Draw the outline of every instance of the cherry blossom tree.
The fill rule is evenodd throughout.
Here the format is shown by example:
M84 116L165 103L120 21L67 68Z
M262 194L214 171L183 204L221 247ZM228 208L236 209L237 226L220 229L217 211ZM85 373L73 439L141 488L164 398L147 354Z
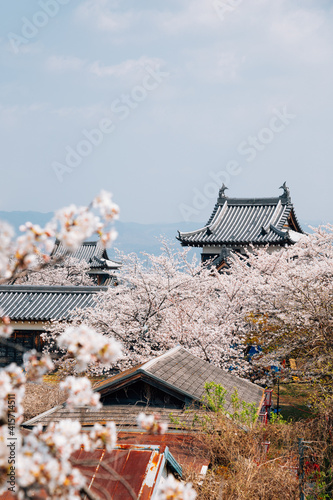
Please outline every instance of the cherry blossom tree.
M43 228L28 222L20 227L22 235L15 239L14 230L5 222L0 222L0 283L8 282L8 279L14 279L19 277L28 270L36 270L42 267L37 261L42 258L46 266L50 260L49 254L56 238L61 242L68 251L75 251L83 241L96 233L105 246L115 240L117 234L113 227L109 227L119 214L119 208L112 200L111 195L105 191L101 192L88 207L78 207L73 205L57 211L51 221ZM97 211L102 216L103 220L96 214Z
M123 264L118 280L118 285L100 293L97 297L95 306L83 311L78 310L72 317L73 325L80 325L82 321L106 335L114 337L122 343L124 355L116 365L121 369L143 362L179 344L205 360L227 369L232 368L239 373L245 373L249 366L244 357L243 333L240 329L237 322L242 306L242 285L226 275L221 276L213 270L203 266L195 260L189 261L187 250L172 250L167 243L163 242L160 256L144 254L140 258L134 254L120 256ZM64 330L63 323L54 323L51 334L45 334L43 339L49 341L50 348L54 347L58 335ZM99 369L94 365L91 369L95 372Z
M276 358L285 358L295 353L309 362L309 366L318 367L329 362L333 351L333 321L332 317L333 281L333 225L318 228L313 234L305 236L295 245L277 252L270 253L267 249L255 250L245 259L235 257L230 272L234 279L243 281L244 305L242 316L249 340L256 341Z
M225 369L232 367L239 375L246 375L255 365L264 366L272 364L292 356L302 357L311 369L318 370L322 368L328 373L333 351L332 318L333 227L328 226L317 229L312 235L304 235L296 245L272 251L268 248L253 248L247 257L234 254L229 269L221 274L210 268L188 260L187 251L173 251L164 243L162 253L158 256L144 254L142 259L135 255L121 256L124 264L119 277L119 285L101 293L94 308L85 310L85 322L108 336L113 336L123 343L124 358L118 361L118 368L130 366L146 360L178 344L182 345L196 355ZM248 344L259 344L263 351L250 365L244 357L244 350ZM55 324L51 344L63 329L63 325ZM73 323L79 325L82 321L82 312L78 311Z
M52 286L93 286L94 282L88 273L90 268L87 262L76 259L70 256L69 256L59 262L53 263L51 259L46 266L41 258L37 259L35 267L27 270L18 277L8 281L9 284Z
M22 434L18 426L23 420L23 410L22 404L26 381L40 381L45 373L54 368L52 358L47 354L41 355L34 350L24 354L24 371L14 363L0 370L0 493L9 490L21 499L36 498L40 495L54 500L82 498L96 498L87 488L85 478L73 464L72 453L82 448L89 452L102 447L108 451L112 450L116 442L116 426L111 422L103 426L96 423L90 433L83 433L79 421L67 420L50 424L45 431L39 425L29 434ZM0 223L0 274L2 282L23 278L27 271L38 273L46 268L49 260L47 254L53 237L57 237L68 249L73 251L88 237L97 232L105 244L115 239L115 233L112 228L105 232L107 223L112 222L119 212L108 193L102 192L88 208L71 206L56 213L54 219L43 229L38 226L28 223L21 227L23 235L15 240L12 228L7 223ZM76 369L83 372L89 364L98 363L102 366L113 364L121 355L121 345L114 339L101 334L82 325L78 330L70 326L58 339L58 347L66 350L68 356L76 359ZM98 396L92 392L90 381L84 377L68 377L61 385L68 393L68 405L72 406L85 404L98 407L100 403ZM179 483L168 480L168 492L159 492L159 498L195 498L195 493L189 484L184 488ZM0 326L0 336L4 342L11 336L10 318L3 316ZM165 431L165 426L141 415L141 426L151 429ZM104 222L91 212L94 208L99 210ZM14 451L10 447L16 447L15 459L11 457Z

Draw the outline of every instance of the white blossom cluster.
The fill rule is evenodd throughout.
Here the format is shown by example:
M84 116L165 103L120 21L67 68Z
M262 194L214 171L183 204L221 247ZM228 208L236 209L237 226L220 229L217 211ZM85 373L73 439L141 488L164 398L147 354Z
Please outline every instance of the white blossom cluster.
M160 422L160 418L158 414L147 415L142 412L140 412L137 418L137 424L139 428L144 430L151 434L158 434L160 435L165 434L168 428L168 424L164 422Z
M100 219L85 207L78 207L74 205L72 205L57 211L55 214L55 218L60 226L58 234L58 238L68 250L75 251L83 241L100 229Z
M9 263L13 250L13 245L12 241L14 237L14 231L12 227L6 222L0 221L0 277L2 276L6 278L10 277L11 275Z
M107 221L113 220L118 218L119 214L119 207L112 201L112 197L110 193L102 189L101 192L94 199L92 204L94 208L98 208L103 219Z
M60 389L63 390L68 391L68 395L66 403L67 407L72 408L85 405L94 407L97 409L102 406L99 400L100 398L100 394L92 391L91 383L89 379L85 377L79 377L69 376L64 381L59 384Z
M90 286L94 285L94 281L88 274L90 267L86 261L65 256L67 258L59 262L50 258L48 265L44 266L45 262L43 258L39 257L38 258L36 267L28 270L21 277L15 277L15 284L26 285L55 286Z
M0 338L4 338L5 339L10 337L13 332L13 330L11 326L10 325L10 319L9 317L4 315L5 316L0 317L2 323L0 326ZM0 315L3 314L1 308L0 310Z
M22 422L24 410L22 404L25 391L25 386L26 378L23 372L23 370L14 363L12 363L0 371L0 421L5 421L7 424L8 418L8 405L9 400L14 402L10 404L14 406L10 413L14 416L15 421L13 425L16 423L18 424Z
M38 225L28 222L20 226L21 235L15 241L13 228L5 222L0 221L0 278L7 279L24 270L34 268L39 264L41 259L48 263L49 259L48 253L52 250L55 238L59 239L68 251L75 251L84 240L96 233L100 236L102 242L105 246L113 241L117 235L113 228L108 228L109 224L117 218L119 213L119 207L112 200L112 195L103 190L93 201L89 207L78 207L74 205L58 210L52 220L43 229ZM92 212L97 208L102 218Z
M15 492L19 499L41 496L54 500L73 499L81 499L81 491L85 484L85 477L71 464L71 458L74 452L83 449L91 452L101 447L110 452L116 444L116 428L114 422L109 422L105 425L95 424L90 433L83 433L79 421L69 419L50 424L45 431L40 424L30 433L22 434L17 426L15 430L15 439L17 458ZM20 228L23 234L14 243L12 227L0 222L0 277L9 278L19 271L27 269L43 259L47 262L47 257L41 253L41 246L49 252L51 238L57 237L69 250L75 250L81 242L94 232L98 233L104 243L112 241L116 235L114 231L105 232L105 225L91 212L90 208L78 208L73 205L57 212L54 219L43 229L28 222ZM7 476L10 472L8 460L8 436L14 433L12 425L21 423L23 416L22 402L25 390L26 381L40 382L46 373L55 367L49 355L40 355L34 350L24 354L24 367L26 374L14 363L0 371L0 419L3 424L0 428L0 493L7 490ZM85 371L90 363L99 363L103 366L114 363L122 354L120 343L111 338L107 337L84 325L68 328L58 339L58 348L66 350L68 356L77 360L77 371ZM85 378L67 377L60 387L70 393L67 404L71 407L83 405L100 406L99 393L93 393L90 381ZM107 192L103 191L94 200L91 207L99 210L103 218L109 223L117 217L119 210ZM140 426L150 432L164 433L167 428L155 415L147 417L143 415L139 418ZM0 311L1 323L0 335L4 340L11 335L10 319ZM7 426L9 411L9 400L13 421Z
M36 350L32 350L25 353L23 357L23 364L26 375L27 381L41 382L44 375L50 371L54 369L54 364L50 356L46 354L39 356Z
M58 500L66 498L80 498L79 491L85 484L85 479L79 471L71 465L71 455L82 448L86 451L93 451L98 448L104 448L109 452L116 444L116 430L113 422L103 426L96 424L90 433L83 433L79 421L68 419L55 423L51 423L44 432L40 424L30 433L22 438L22 443L19 449L18 457L17 476L18 486L32 492L43 490L52 500Z
M162 483L158 490L156 498L158 500L195 500L197 495L195 491L192 487L191 483L186 483L186 484L175 479L174 475L168 475L167 479Z
M68 419L55 423L51 423L44 432L41 424L35 427L32 432L22 435L17 427L15 431L15 447L17 454L16 481L19 489L32 494L42 490L47 493L47 498L58 500L65 498L80 498L79 491L85 484L85 480L81 473L72 466L71 459L73 452L82 448L86 451L93 451L101 447L111 452L116 443L116 428L114 422L109 422L104 426L96 423L90 433L82 433L81 424L75 420ZM20 423L23 413L22 402L25 378L21 369L14 364L0 371L0 420L7 421L8 415L8 394L12 396L15 406L16 423ZM8 443L9 435L7 425L1 425L0 430L0 492L5 491L7 487L6 479L9 468L8 461ZM84 385L79 379L79 385ZM12 430L10 435L14 435Z
M94 198L91 207L98 209L101 216L105 223L101 222L100 217L94 215L89 207L78 207L71 205L56 212L55 217L55 222L61 226L57 236L66 248L73 251L77 249L84 239L86 239L95 233L99 234L104 245L113 242L117 235L113 228L106 232L106 227L108 223L118 218L119 208L112 200L112 195L106 191L102 190L100 194Z
M16 476L17 486L28 491L30 495L34 492L43 490L47 495L48 499L59 500L63 498L80 498L79 491L85 484L85 479L77 469L73 468L69 460L71 453L81 448L84 443L80 433L81 427L79 423L65 420L57 424L51 424L44 433L41 425L37 426L34 430L22 439L22 444L19 450L17 461L17 474Z
M243 312L246 305L246 284L230 275L215 276L213 270L204 268L196 262L189 261L185 250L175 251L163 244L163 252L159 255L145 255L143 260L133 254L119 256L123 263L119 276L118 286L112 287L101 293L94 307L75 312L72 316L72 325L81 325L83 313L85 323L103 333L121 340L124 355L117 363L117 368L125 369L143 362L180 344L195 355L222 368L231 368L239 375L246 373L249 365L244 358L244 349ZM64 332L64 324L54 322L47 340L53 348L56 343L56 338ZM100 374L98 367L88 367L95 374Z
M121 344L114 339L107 337L102 334L98 334L95 330L83 324L77 327L70 327L56 340L59 348L67 351L68 356L75 358L77 363L76 367L77 371L81 372L87 369L89 364L98 362L103 366L107 366L117 361L122 356Z
M95 424L90 434L90 438L94 445L94 449L100 448L104 448L108 451L110 451L115 447L117 438L116 431L116 427L114 422L108 422L103 426L99 424Z

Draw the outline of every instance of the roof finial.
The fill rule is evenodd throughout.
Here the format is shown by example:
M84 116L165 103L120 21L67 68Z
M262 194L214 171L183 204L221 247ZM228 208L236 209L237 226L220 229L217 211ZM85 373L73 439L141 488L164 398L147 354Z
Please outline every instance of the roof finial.
M289 201L291 200L290 191L288 187L287 186L286 182L284 182L284 183L281 187L280 185L280 189L283 189L284 191L283 195L280 196L284 198L285 198Z
M288 187L286 182L284 182L279 188L279 189L283 189L283 195L280 196L283 196L284 198L288 198L290 201L290 189Z
M219 197L222 198L226 197L225 192L228 188L228 186L227 188L223 182L222 186L219 191Z

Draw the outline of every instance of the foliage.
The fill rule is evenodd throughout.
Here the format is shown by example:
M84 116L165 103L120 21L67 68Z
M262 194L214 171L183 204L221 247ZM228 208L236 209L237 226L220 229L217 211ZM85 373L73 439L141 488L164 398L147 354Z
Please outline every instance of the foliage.
M201 434L198 444L198 451L203 448L209 452L210 467L205 478L199 478L189 468L187 476L194 484L198 492L198 500L219 500L224 497L233 500L282 499L291 499L295 500L299 498L300 478L298 473L299 461L299 452L298 443L300 438L309 443L304 450L304 485L305 498L309 500L332 498L332 421L326 412L311 420L285 423L281 418L266 425L259 424L246 431L221 415L215 427Z
M304 360L303 373L296 374L315 382L317 417L306 423L292 423L287 425L280 419L266 428L253 427L247 432L235 429L234 422L250 425L254 417L254 408L240 400L236 391L231 395L231 409L227 409L225 388L211 383L206 387L206 404L220 421L218 433L214 425L202 438L210 449L213 479L224 485L213 490L229 498L297 498L298 481L292 469L297 463L296 439L301 438L312 442L308 451L308 463L318 465L320 474L308 476L319 499L332 497L332 407L333 308L333 226L328 226L302 238L295 246L271 253L266 249L252 249L247 258L235 255L230 269L222 274L187 260L185 251L173 252L164 244L161 256L144 255L143 260L134 255L123 257L124 264L118 285L99 295L96 306L84 312L85 326L82 311L76 313L68 341L63 325L55 323L50 346L57 346L69 361L76 360L76 370L85 370L88 366L99 372L100 367L111 362L118 368L134 365L179 344L206 360L243 375L250 369L243 356L245 342L260 344L264 352L253 359L256 364L263 367L293 356ZM92 211L97 209L107 222L112 221L119 211L104 191L89 207L68 207L56 213L52 222L43 229L28 223L21 228L23 234L15 241L12 229L5 223L0 223L0 275L3 281L33 279L41 271L47 270L49 244L56 237L72 251L86 238L96 231L105 243L115 237L113 229L104 232L105 226ZM111 448L115 440L115 429L96 427L89 437L83 435L79 425L64 422L61 427L50 426L45 434L39 428L28 438L22 436L21 461L19 484L23 498L46 487L49 498L77 497L84 484L83 479L75 472L69 459L72 452L83 444L90 450L101 443ZM16 424L22 420L22 403L26 378L39 379L52 364L49 357L30 352L25 358L25 375L18 366L11 365L0 372L1 418L5 425L9 395L15 394L15 402L10 403ZM73 401L82 401L81 397L91 404L98 404L97 398L93 398L89 384L80 380L67 379L64 385L69 391ZM0 453L3 478L7 472L6 441L10 426L2 425L0 437ZM0 333L4 339L10 336L10 318L3 317ZM269 455L264 458L262 442L271 441ZM120 350L118 341L122 343L124 356L119 360ZM146 427L156 428L155 422L145 422ZM206 481L199 488L203 493ZM95 335L95 328L103 335Z
M220 384L216 384L215 382L209 382L205 384L205 393L203 397L204 408L206 408L214 412L225 416L238 423L247 425L248 426L252 426L256 420L258 411L255 403L249 403L243 400L240 400L237 389L235 387L233 392L230 396L231 400L232 411L228 411L226 408L227 400L226 396L228 391Z
M122 256L123 266L119 276L119 285L98 296L95 307L85 311L85 322L107 335L112 335L123 343L124 355L117 368L125 368L141 362L178 344L205 360L244 377L251 373L252 379L264 385L268 383L269 373L263 374L265 367L293 357L304 361L302 371L296 374L300 377L318 381L317 389L323 396L332 394L333 322L333 279L333 231L331 226L319 229L312 235L306 235L295 245L271 253L267 248L252 249L247 257L234 254L229 271L221 273L188 260L186 250L174 251L163 241L161 256L143 254L140 259L136 254ZM251 364L244 358L244 350L248 344L260 345L263 351L252 358ZM60 324L55 324L49 341L52 346L64 327ZM82 312L78 311L73 323L78 324L82 321Z
M253 306L246 308L244 319L249 324L248 339L260 343L268 354L263 362L270 360L287 358L295 353L297 357L303 357L307 363L306 369L315 370L326 369L325 365L330 359L333 349L332 310L333 284L332 280L333 272L333 226L320 227L314 234L303 237L296 245L278 252L268 253L265 249L252 251L246 263L240 259L236 259L231 272L248 282L248 296Z

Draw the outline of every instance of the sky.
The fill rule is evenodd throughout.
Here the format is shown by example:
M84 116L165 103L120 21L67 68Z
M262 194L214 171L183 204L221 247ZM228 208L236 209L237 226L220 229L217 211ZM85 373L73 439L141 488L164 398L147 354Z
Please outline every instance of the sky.
M206 220L212 211L220 184L226 183L229 197L280 196L279 187L287 181L298 216L303 221L332 220L333 152L333 0L30 0L0 2L0 112L1 184L0 211L31 210L48 212L70 204L87 205L101 189L113 192L114 201L120 205L122 222L159 223Z

